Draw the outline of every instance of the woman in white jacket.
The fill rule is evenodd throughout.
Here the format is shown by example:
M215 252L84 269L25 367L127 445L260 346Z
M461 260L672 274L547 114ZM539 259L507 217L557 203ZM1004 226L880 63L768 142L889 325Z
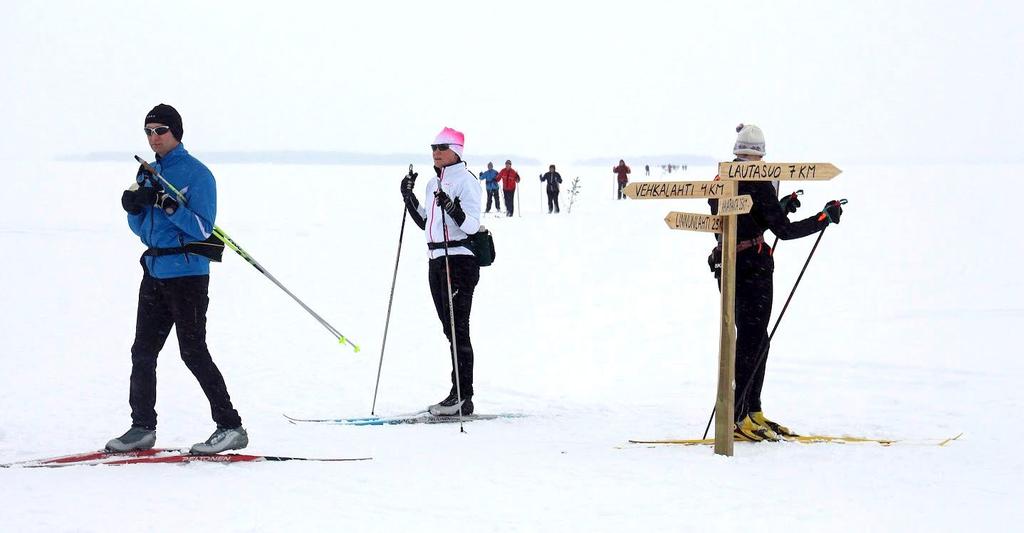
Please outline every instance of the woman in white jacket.
M425 231L429 258L428 279L435 308L451 347L453 361L457 361L457 369L453 364L451 392L445 399L429 408L430 414L442 416L473 414L473 368L474 354L470 337L469 322L474 289L479 280L480 268L473 253L468 247L469 236L476 233L480 226L481 201L478 180L468 169L462 158L464 146L464 134L453 129L444 128L436 137L431 147L436 177L427 182L424 205L420 205L414 193L415 174L404 177L401 187L403 199L410 215L417 225ZM451 331L452 313L454 317L454 340Z

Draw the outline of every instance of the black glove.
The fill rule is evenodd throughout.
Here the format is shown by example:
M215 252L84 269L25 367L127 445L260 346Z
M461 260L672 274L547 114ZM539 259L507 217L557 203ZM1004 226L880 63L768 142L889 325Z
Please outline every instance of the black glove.
M717 247L712 250L712 251L708 258L708 262L710 270L717 278L720 274L722 260L721 249Z
M140 165L140 166L137 172L137 182L139 177L145 178L154 182L157 181L154 176L150 171L146 169L145 165Z
M799 207L802 207L796 191L783 197L779 200L779 204L784 213L795 213Z
M121 202L123 209L130 214L137 215L141 213L144 205L139 204L138 200L137 191L133 190L125 190L122 195Z
M461 207L461 203L459 198L451 199L444 191L439 189L435 194L437 205L440 207L460 226L464 223L466 216Z
M401 183L401 191L404 202L414 211L418 210L419 203L415 196L414 191L415 181L419 173L411 172L405 177L404 177Z
M819 216L819 220L823 220L828 219L830 223L838 224L843 211L840 201L834 200L827 203Z
M135 192L136 201L140 208L147 206L152 206L162 208L166 214L171 215L176 211L179 205L175 198L161 188L151 187L141 187Z
M151 186L144 186L146 187L141 187L135 191L136 202L140 207L153 206L157 205L157 201L160 195L164 191Z

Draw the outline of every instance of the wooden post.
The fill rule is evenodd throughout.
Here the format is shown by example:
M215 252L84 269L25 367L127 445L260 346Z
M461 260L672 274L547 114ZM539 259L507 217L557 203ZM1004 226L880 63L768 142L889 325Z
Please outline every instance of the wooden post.
M721 317L719 369L715 421L715 439L714 452L719 455L732 456L734 447L733 429L734 421L735 369L735 342L736 338L735 321L735 274L736 252L736 215L722 216L723 224L722 233L721 296Z

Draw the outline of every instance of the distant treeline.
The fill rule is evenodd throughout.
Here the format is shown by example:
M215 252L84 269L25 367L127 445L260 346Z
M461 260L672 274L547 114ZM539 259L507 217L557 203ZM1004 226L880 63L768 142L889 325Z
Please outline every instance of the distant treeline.
M290 164L336 165L405 165L429 160L430 152L415 154L379 154L348 152L320 151L255 151L251 152L229 151L204 151L194 153L205 162L214 163ZM59 156L57 161L93 162L123 161L136 152L128 151L122 152L107 151L84 154ZM518 165L540 165L540 160L513 155L473 154L469 159L470 165L485 165L487 161L492 161L497 165L502 164L506 159L510 159Z

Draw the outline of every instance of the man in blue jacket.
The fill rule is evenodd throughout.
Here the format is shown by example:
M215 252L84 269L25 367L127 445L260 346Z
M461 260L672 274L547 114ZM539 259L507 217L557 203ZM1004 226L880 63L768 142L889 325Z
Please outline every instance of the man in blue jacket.
M501 210L499 196L499 188L498 171L494 170L492 162L488 162L486 171L480 173L479 179L485 180L487 197L486 213L491 212L492 197L496 209L499 213Z
M247 447L248 437L237 412L233 407L223 378L206 346L206 314L208 306L209 262L206 250L220 243L212 234L216 212L216 183L210 171L186 151L181 141L183 130L181 117L173 107L161 103L147 114L144 128L150 146L157 155L152 165L181 195L176 194L158 178L141 167L134 185L122 194L122 206L127 213L128 225L148 248L141 258L144 273L140 287L135 339L131 350L132 360L129 401L132 411L132 426L125 434L108 442L106 449L120 452L153 448L155 444L157 416L155 409L157 357L172 327L176 330L182 360L197 379L210 404L212 417L218 427L209 439L192 447L191 453L210 454Z

